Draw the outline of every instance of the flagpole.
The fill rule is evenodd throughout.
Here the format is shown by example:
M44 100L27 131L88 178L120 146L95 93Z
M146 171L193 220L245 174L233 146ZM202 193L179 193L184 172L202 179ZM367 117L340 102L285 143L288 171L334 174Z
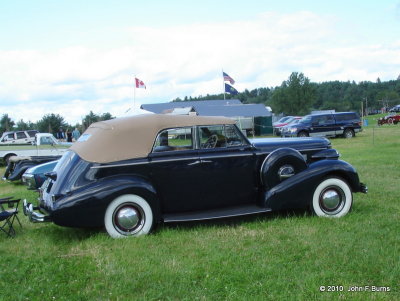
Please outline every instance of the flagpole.
M134 90L133 105L133 110L135 110L135 105L136 91L136 74L135 76Z
M225 87L224 74L223 75L223 82L222 80L223 86L223 91L224 101L225 99ZM223 67L222 69L222 74L223 72Z

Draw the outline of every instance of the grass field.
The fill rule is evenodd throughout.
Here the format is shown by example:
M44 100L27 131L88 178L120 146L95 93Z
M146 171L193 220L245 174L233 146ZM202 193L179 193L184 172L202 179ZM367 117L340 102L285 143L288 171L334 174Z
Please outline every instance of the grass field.
M361 180L369 186L369 194L356 194L353 209L346 217L339 219L318 218L304 212L270 214L212 222L178 224L161 226L151 235L134 239L112 240L104 231L63 228L50 224L32 224L20 213L24 228L16 227L18 236L9 240L0 232L0 300L338 300L400 300L400 125L376 127L372 115L369 119L369 126L353 139L331 139L333 146L341 152L341 157L358 169ZM22 198L36 199L36 194L28 191L20 184L0 182L0 197L10 195ZM322 285L326 291L319 291Z

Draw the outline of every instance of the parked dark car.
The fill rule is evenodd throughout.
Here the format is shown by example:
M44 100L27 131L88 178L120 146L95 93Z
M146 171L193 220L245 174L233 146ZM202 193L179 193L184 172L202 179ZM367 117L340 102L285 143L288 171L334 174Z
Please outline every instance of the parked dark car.
M62 156L35 156L33 157L11 156L8 161L9 161L6 168L5 173L2 180L15 181L21 180L22 176L29 168L48 162L58 160Z
M22 177L22 181L27 187L27 189L31 190L35 190L39 188L40 188L47 178L45 175L47 173L53 171L53 170L58 162L57 159L56 161L52 161L42 164L37 165L27 169L23 174Z
M310 136L317 137L319 136L324 137L332 137L341 136L345 138L350 138L354 137L356 133L362 131L361 120L358 114L353 112L341 112L339 113L334 113L320 114L308 115L303 118L296 124L292 126L288 126L282 136L287 137L306 137Z
M348 213L353 203L352 192L367 192L366 186L360 182L356 170L349 164L338 159L339 155L326 138L281 139L277 138L247 140L231 119L219 117L160 115L154 114L115 119L92 124L74 145L65 153L40 189L40 201L36 207L24 199L24 213L34 222L51 221L60 226L79 227L105 227L111 237L137 236L148 233L156 223L200 220L260 213L291 208L310 208L317 216L340 217Z

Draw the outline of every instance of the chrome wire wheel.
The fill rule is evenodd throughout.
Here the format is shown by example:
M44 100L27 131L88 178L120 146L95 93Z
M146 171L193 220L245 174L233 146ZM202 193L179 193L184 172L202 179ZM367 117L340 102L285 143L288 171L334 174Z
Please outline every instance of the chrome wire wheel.
M316 188L314 192L311 206L313 211L317 216L328 217L341 217L347 214L350 210L352 206L353 199L351 190L347 182L340 178L335 177L331 177L322 181Z

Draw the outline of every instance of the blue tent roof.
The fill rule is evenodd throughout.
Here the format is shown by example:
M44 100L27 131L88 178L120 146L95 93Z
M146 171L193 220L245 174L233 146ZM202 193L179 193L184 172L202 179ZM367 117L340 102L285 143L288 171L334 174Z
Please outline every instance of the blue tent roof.
M268 111L263 104L243 104L237 99L230 99L228 100L217 100L195 101L172 102L155 104L144 104L140 107L145 110L147 110L159 114L171 109L187 107L193 107L197 114L201 116L214 116L237 117L250 117L267 116L271 116L271 112Z

